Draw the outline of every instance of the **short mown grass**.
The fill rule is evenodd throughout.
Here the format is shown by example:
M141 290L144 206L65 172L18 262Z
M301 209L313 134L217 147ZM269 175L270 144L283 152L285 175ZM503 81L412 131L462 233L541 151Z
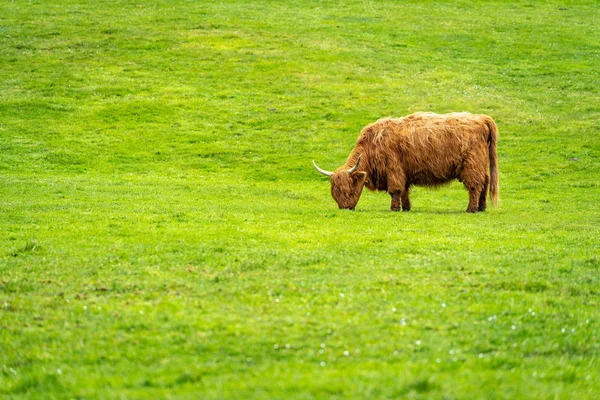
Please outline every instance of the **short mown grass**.
M598 63L600 44L597 2L458 2L156 1L57 2L20 0L0 3L0 398L326 398L595 398L599 385L600 213L600 107ZM492 115L499 127L501 206L473 216L465 213L468 195L458 182L435 190L415 188L410 213L391 213L389 194L364 192L355 212L339 210L329 194L329 182L311 168L311 159L330 170L343 163L363 126L383 116L400 116L419 110L440 112L467 111Z

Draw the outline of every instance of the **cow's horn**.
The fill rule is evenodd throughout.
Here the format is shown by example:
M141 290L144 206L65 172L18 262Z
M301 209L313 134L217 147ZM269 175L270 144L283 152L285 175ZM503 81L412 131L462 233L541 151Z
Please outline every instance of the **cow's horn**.
M314 160L312 161L313 165L318 172L322 174L328 176L330 176L334 173L324 170L317 166L317 165Z
M355 172L358 168L362 155L359 155L356 163L355 166L349 169L348 170L347 172L349 175Z

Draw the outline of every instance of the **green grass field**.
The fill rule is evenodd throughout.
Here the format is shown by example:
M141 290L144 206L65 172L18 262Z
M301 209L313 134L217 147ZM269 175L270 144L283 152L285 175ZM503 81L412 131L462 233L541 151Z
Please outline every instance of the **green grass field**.
M10 399L181 399L383 399L387 398L502 399L598 399L600 383L600 11L597 1L374 1L78 1L4 0L0 6L0 397ZM331 171L344 162L362 127L383 116L399 116L416 111L467 111L492 115L499 127L500 207L473 215L465 214L468 195L458 182L435 190L415 188L410 213L390 213L390 195L365 191L355 211L341 211L330 197L328 180L312 169L312 159Z

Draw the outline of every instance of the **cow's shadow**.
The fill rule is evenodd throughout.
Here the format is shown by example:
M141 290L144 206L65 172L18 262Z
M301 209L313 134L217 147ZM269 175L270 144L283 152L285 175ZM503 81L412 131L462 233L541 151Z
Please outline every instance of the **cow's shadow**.
M444 210L422 209L412 209L408 212L400 211L394 212L388 209L379 210L371 209L366 209L360 210L357 208L356 212L373 213L387 213L393 215L397 214L400 215L462 215L460 214L470 215L464 210L458 210L452 209ZM479 214L478 212L474 214Z
M419 210L412 210L408 213L423 214L434 214L438 215L443 214L457 215L464 214L469 214L464 209L462 210L451 210L453 209L445 210L435 210L425 209L421 209Z

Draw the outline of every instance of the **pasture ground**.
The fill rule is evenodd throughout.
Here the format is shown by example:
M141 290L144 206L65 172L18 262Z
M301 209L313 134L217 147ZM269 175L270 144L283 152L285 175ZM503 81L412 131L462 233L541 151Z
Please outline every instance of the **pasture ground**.
M599 302L600 98L599 94L600 18L597 1L564 2L290 1L15 1L0 2L0 397L11 399L272 398L292 399L393 398L597 398L600 385ZM467 194L458 182L436 190L414 189L411 213L391 213L388 194L365 192L355 212L337 210L326 179L312 170L311 159L330 170L343 163L362 127L380 117L404 115L421 109L438 112L467 111L492 115L499 127L501 207L473 215L466 215Z

